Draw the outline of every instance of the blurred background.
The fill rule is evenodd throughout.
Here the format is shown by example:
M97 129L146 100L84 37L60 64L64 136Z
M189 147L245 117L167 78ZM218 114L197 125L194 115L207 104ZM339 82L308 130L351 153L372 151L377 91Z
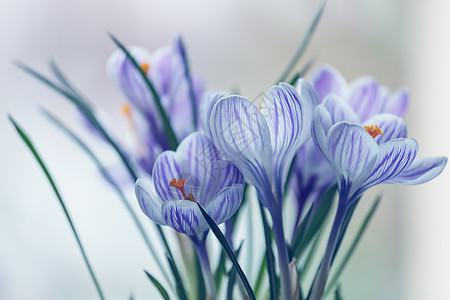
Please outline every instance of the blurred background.
M107 147L84 131L73 107L60 97L12 65L12 60L18 59L44 72L50 58L55 59L75 84L105 116L105 123L114 125L116 137L125 137L127 124L118 107L125 100L106 75L105 62L116 48L106 34L110 31L126 44L139 45L153 50L170 43L177 32L184 37L193 70L204 78L209 89L229 91L237 88L250 99L270 87L288 63L318 6L319 1L174 1L114 1L0 0L0 130L2 139L0 161L0 299L96 299L97 296L67 222L55 197L37 164L7 120L7 114L11 113L29 134L54 175L108 299L148 298L157 293L142 273L143 268L153 271L155 267L129 217L116 196L101 179L95 167L82 151L41 115L39 107L44 106L59 116L76 131L82 134L106 164L115 165L116 157ZM406 85L411 91L411 105L406 117L410 135L420 141L420 155L450 155L450 142L448 118L450 111L450 4L442 0L329 0L318 29L299 67L312 57L319 63L326 62L338 68L347 80L370 74L392 89ZM366 195L356 213L350 231L354 231L377 193L383 192L383 200L375 217L342 278L342 292L345 299L450 299L450 172L446 170L436 180L421 186L383 186ZM131 186L128 198L139 213Z

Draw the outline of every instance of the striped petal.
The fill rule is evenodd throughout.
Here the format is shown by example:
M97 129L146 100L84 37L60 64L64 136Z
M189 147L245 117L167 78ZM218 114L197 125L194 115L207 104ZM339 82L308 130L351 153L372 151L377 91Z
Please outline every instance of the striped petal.
M370 174L376 161L379 150L377 144L367 131L363 127L345 122L340 122L331 127L327 137L327 147L329 155L329 160L334 169L338 179L341 193L347 193L350 197L354 192Z
M205 206L205 210L217 224L221 224L227 220L236 212L240 205L242 201L244 185L242 184L235 184L231 186L226 188L225 188L218 194Z
M387 142L379 146L379 153L374 167L369 177L365 181L360 191L362 192L373 186L383 183L388 180L395 177L411 165L415 158L418 150L418 144L416 140L411 138L406 138L402 139L395 139Z
M210 120L211 112L215 104L222 98L226 97L227 95L226 93L220 92L207 92L203 97L201 103L199 111L199 116L201 124L201 126L204 132L210 136L211 136L210 124Z
M419 158L415 160L412 164L397 176L387 181L386 183L401 184L412 185L421 184L429 181L435 178L442 172L445 167L447 163L447 157L429 157L425 158Z
M143 179L138 179L135 185L135 194L141 209L147 217L148 217L154 222L161 225L167 225L161 213L161 206L162 202L160 198L155 194L151 182L147 181Z
M347 88L347 82L339 72L334 68L328 65L322 65L317 68L313 73L311 81L318 95L319 100L321 103L328 94L335 94L341 96L343 96Z
M172 200L164 202L161 206L161 211L166 224L178 232L183 233L189 235L194 235L199 234L203 232L209 228L209 227L201 212L196 203L190 201L184 200Z
M271 88L261 104L260 110L268 126L273 150L273 166L275 186L280 197L293 158L300 147L310 136L310 126L315 102L314 93L308 83L303 80L300 84L303 91L301 99L294 87L288 84L282 83Z
M361 77L350 84L349 93L347 99L349 104L360 118L363 122L368 119L372 116L381 112L388 98L389 91L384 87L379 84L378 81L371 77Z
M213 140L217 148L240 169L247 181L261 190L270 189L272 180L272 152L270 132L267 124L263 116L256 105L244 97L236 96L228 96L218 101L212 110L210 120L210 128Z
M379 114L374 116L367 121L366 121L364 125L377 125L381 130L384 133L375 137L375 141L380 145L388 141L398 138L407 138L407 129L406 124L403 119L395 115L385 113L387 114Z
M327 110L323 104L320 104L315 110L313 120L311 134L312 132L312 138L317 148L322 154L324 157L328 158L328 151L326 146L327 144L327 136L328 132L333 124L330 113Z
M358 116L348 104L342 100L342 98L336 95L328 95L323 102L323 106L326 108L330 115L332 123L334 124L338 122L345 121L349 123L360 124L360 120Z
M405 88L401 88L391 95L386 103L385 108L384 106L383 112L388 113L390 113L401 117L406 113L409 103L409 91Z

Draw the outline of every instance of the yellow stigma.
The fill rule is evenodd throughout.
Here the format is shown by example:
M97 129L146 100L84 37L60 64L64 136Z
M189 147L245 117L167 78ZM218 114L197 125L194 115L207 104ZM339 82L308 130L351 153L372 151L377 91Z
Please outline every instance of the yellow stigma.
M184 190L184 185L186 181L187 180L181 179L177 179L175 178L169 183L171 187L174 187L179 190L182 194L184 199L187 200L194 202L196 202L192 193L190 193L187 196Z
M131 106L127 103L125 103L121 105L120 109L123 114L127 117L130 118L132 113Z
M139 65L141 66L140 67L143 72L147 75L148 71L149 71L150 65L147 63L143 63Z
M384 134L381 130L377 125L371 125L369 126L364 126L364 127L370 135L374 138L380 135Z

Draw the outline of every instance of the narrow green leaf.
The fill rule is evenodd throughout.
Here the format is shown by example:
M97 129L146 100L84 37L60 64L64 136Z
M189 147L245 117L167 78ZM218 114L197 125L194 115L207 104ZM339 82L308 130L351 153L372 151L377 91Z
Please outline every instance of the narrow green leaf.
M315 238L311 246L307 257L302 267L300 273L299 271L299 276L301 279L305 277L305 276L308 272L312 262L317 252L317 248L319 244L320 238L322 231L323 228L321 228Z
M259 296L259 292L262 285L262 282L264 278L265 271L267 268L267 259L265 259L265 254L262 259L255 283L254 287L255 285L254 291L256 296Z
M191 75L189 63L185 46L181 36L177 37L177 42L182 59L183 64L184 66L185 76L187 80L188 84L189 91L191 103L191 107L193 116L193 126L196 130L198 122L197 111L197 106L195 92Z
M226 296L227 294L227 299L232 300L233 298L233 293L236 275L236 268L232 267L230 271L228 273L228 278L229 278L228 282ZM240 245L236 251L236 257L239 257L240 252L243 244L243 240Z
M350 259L361 239L364 233L378 206L382 196L378 196L375 200L371 208L367 214L359 228L359 229L350 246L343 258L341 262L334 273L332 278L331 278L325 291L325 296L332 290L334 286L337 282L345 267Z
M251 299L256 299L252 289L246 277L235 256L232 250L228 244L224 236L217 225L198 202L197 204L202 214L209 225L214 234L221 244L237 271L247 291L248 295Z
M120 41L111 34L108 34L113 41L124 53L131 62L146 83L149 90L153 96L158 112L158 113L161 118L170 146L172 150L176 150L178 143L176 136L173 130L169 119L161 103L159 95L153 84L148 77L140 67L137 61Z
M310 69L314 63L315 62L315 58L311 58L303 67L300 71L295 74L294 75L290 81L291 86L292 85L295 85L297 82L299 78L303 78L305 75Z
M8 120L12 123L22 139L32 153L39 164L50 184L64 212L65 216L68 221L80 250L85 263L99 295L100 299L105 299L103 293L89 261L86 254L72 220L64 202L52 177L46 166L29 138L21 128L14 120L10 115Z
M280 77L276 83L277 84L286 80L289 75L304 52L311 39L312 36L317 26L323 12L325 5L326 0L323 0L320 5L310 25L297 50L293 57Z
M170 255L166 255L166 257L169 263L170 268L172 269L172 273L174 274L174 278L176 283L176 289L178 297L182 300L186 300L189 298L187 298L183 282L173 259Z
M274 256L272 248L272 232L268 224L264 209L261 203L258 200L262 220L263 224L265 240L266 250L266 254L267 268L269 277L270 295L270 300L274 300L278 298L278 293L279 289L277 284L275 263Z
M334 300L343 300L343 297L342 297L340 289L341 289L341 288L340 284L336 289L334 295Z
M92 160L104 177L114 190L125 207L135 224L143 240L153 257L167 281L170 282L170 279L166 270L162 264L161 260L158 255L151 242L142 224L123 193L120 188L114 181L108 171L89 147L71 130L66 126L52 114L46 110L42 108L43 113L55 126L61 130L77 144L88 156Z
M196 274L197 290L197 299L200 300L206 299L206 290L205 283L200 262L199 257L197 252L195 252L195 263L196 271L195 269L197 276Z
M57 92L62 95L74 104L76 105L86 118L99 132L113 148L116 152L120 158L122 162L127 169L133 181L137 181L137 176L124 154L123 152L117 144L106 131L97 119L89 105L86 101L65 88L62 87L53 82L46 77L29 67L24 64L19 62L15 62L15 65L33 77L37 79ZM59 69L58 72L62 74Z
M148 278L154 285L157 288L163 299L168 300L170 300L170 298L167 292L163 286L161 285L159 281L148 272L145 269L144 271Z
M222 249L219 259L219 261L214 275L216 284L217 290L219 290L222 282L223 276L226 272L225 264L226 254L225 250Z

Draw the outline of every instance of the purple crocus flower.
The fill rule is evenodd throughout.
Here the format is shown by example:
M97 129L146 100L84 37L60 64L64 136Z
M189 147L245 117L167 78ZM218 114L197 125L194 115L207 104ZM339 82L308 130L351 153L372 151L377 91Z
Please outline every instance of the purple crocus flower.
M418 144L416 140L406 137L407 132L405 122L399 117L392 114L382 114L376 115L361 124L359 117L347 103L335 95L328 95L324 102L315 109L312 131L312 137L316 146L332 167L337 180L339 191L339 202L335 218L323 261L314 281L309 299L321 299L337 242L337 239L347 212L351 205L360 198L364 191L376 185L384 183L418 184L426 182L434 178L442 172L447 162L447 157L439 157L416 159Z
M128 100L131 105L125 105L124 110L131 121L140 143L146 151L140 151L138 157L141 167L149 173L156 157L161 152L170 148L161 119L158 113L153 96L141 76L132 63L119 48L108 60L107 69L109 74ZM130 51L144 72L153 84L160 98L161 103L169 119L176 136L180 140L196 130L193 121L193 114L188 81L179 47L176 39L174 45L161 48L151 54L145 49L138 47L130 47ZM193 75L191 79L193 87L195 100L198 108L203 92L203 85L197 76Z
M278 248L280 271L281 275L283 299L290 299L290 289L287 251L283 228L282 213L282 204L286 179L293 157L300 147L310 136L310 128L313 110L316 104L315 92L307 82L302 80L298 91L289 84L282 83L271 88L265 96L260 106L243 97L234 95L222 98L213 106L209 120L209 130L217 147L223 154L240 168L247 182L255 186L261 203L268 209L272 217L275 240Z
M237 167L230 163L220 159L218 151L209 137L202 133L193 133L184 139L176 151L166 151L159 155L154 164L152 175L153 182L142 179L138 179L135 190L137 199L142 210L152 221L161 225L166 225L181 233L188 235L196 247L203 269L209 295L215 298L215 288L214 279L211 272L207 255L205 241L209 226L199 209L196 203L199 203L217 224L221 224L232 216L238 209L242 200L244 184L244 177Z
M319 102L323 102L326 97L330 95L337 95L357 114L356 123L364 122L377 115L387 113L396 115L400 117L404 115L407 109L409 102L409 96L408 91L404 88L399 88L395 93L391 93L387 87L383 86L374 78L369 76L365 76L358 78L349 84L339 72L338 70L328 65L321 65L313 71L311 78L311 82L318 94ZM302 146L298 153L290 183L290 187L294 194L298 206L297 219L294 226L294 236L295 236L306 203L311 203L313 209L318 206L326 190L334 185L336 181L333 171L328 162L315 147L314 142L310 140ZM346 120L340 117L340 121Z

